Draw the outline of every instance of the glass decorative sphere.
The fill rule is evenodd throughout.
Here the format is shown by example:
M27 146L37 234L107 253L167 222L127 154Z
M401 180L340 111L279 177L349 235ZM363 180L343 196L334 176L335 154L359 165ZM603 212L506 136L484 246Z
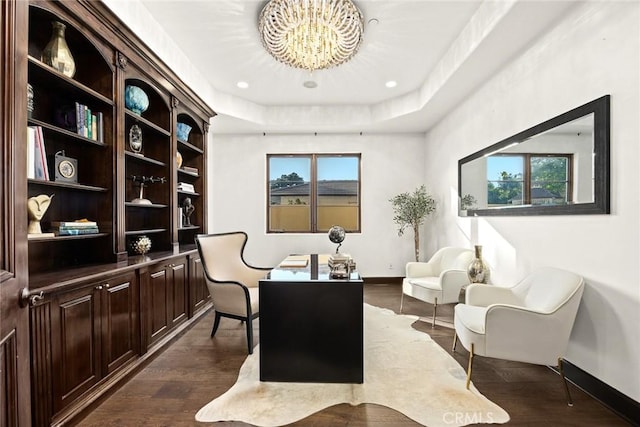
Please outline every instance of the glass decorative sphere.
M125 107L133 112L138 115L141 115L149 106L149 99L146 93L140 88L132 85L128 85L125 89Z
M344 228L340 226L335 225L330 228L330 229L328 233L329 240L334 243L339 244L343 242L346 236L346 234Z

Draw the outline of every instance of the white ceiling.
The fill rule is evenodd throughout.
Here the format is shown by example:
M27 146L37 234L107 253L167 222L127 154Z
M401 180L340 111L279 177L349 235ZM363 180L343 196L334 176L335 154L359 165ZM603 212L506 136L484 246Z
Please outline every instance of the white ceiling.
M356 132L374 133L387 132L425 132L461 101L538 37L576 2L572 1L390 0L354 0L363 13L365 25L362 45L352 60L337 67L312 73L289 67L278 62L263 49L257 29L257 20L265 0L141 0L143 4L218 94L211 106L218 114L211 126L212 133L237 134L253 133ZM319 85L314 89L304 88L303 82L313 80ZM388 80L397 80L397 86L390 89L384 86ZM237 81L249 82L249 88L241 89L236 86ZM375 17L377 24L369 23Z

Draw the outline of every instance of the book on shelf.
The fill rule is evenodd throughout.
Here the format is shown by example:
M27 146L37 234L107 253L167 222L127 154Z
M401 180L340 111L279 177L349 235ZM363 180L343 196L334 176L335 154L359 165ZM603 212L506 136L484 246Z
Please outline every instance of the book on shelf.
M36 128L30 125L27 129L27 179L35 179L35 155L36 133Z
M97 125L96 123L97 141L103 143L104 141L104 127L103 120L104 122L104 117L102 112L98 112L96 113L96 117Z
M55 112L54 123L58 126L82 136L98 142L103 142L104 125L103 122L103 113L93 111L87 106L75 101L73 106L63 105L56 108Z
M178 189L179 190L189 192L195 192L195 188L194 188L193 184L181 182L179 182L177 187Z
M199 171L198 168L191 167L187 166L183 166L182 169L183 171L192 173L197 174L198 174Z
M70 236L77 235L98 234L100 230L96 227L86 227L84 228L63 228L56 230L54 229L53 233L57 236Z
M97 222L93 221L83 220L78 220L74 221L52 221L51 224L52 227L97 227Z
M53 231L57 231L78 230L87 230L96 229L97 231L98 227L96 226L52 226L53 230Z
M35 126L34 162L34 175L35 179L44 180L49 180L48 164L47 160L46 153L43 130L41 126Z

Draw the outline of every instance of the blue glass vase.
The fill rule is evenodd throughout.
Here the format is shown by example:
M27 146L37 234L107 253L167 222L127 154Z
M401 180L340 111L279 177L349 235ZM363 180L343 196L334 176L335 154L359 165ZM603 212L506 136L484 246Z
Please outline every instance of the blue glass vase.
M125 89L125 107L133 112L138 115L141 115L149 106L149 100L147 95L141 88L132 85L128 85Z

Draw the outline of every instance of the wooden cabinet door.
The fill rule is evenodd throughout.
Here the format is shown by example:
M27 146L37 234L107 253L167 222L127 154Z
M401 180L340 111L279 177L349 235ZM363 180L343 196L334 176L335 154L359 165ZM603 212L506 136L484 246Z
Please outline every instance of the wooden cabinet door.
M26 125L27 45L26 32L28 12L27 2L11 0L0 2L0 31L2 35L0 46L0 139L0 204L0 426L32 426L30 410L29 321L29 309L19 304L20 291L28 287L27 249L26 234L27 223L26 196Z
M165 265L159 265L154 268L150 269L149 276L148 300L144 302L148 313L149 335L148 343L152 344L167 333L171 324L171 311L169 303L169 296L172 295L170 282Z
M190 307L189 317L191 317L205 306L209 299L210 295L206 284L202 262L199 256L190 256L189 271L189 285Z
M187 261L185 256L172 261L167 267L167 273L170 279L171 293L169 304L171 310L170 315L172 327L181 323L187 319L187 282Z
M97 284L55 296L51 304L51 343L52 357L53 413L57 412L94 386L101 379L101 368L100 364L101 354L100 299L102 294L101 285Z
M101 306L102 312L101 320L102 324L102 358L103 374L108 375L139 354L139 341L138 288L135 272L126 274L110 278L104 283L102 291L102 302Z

